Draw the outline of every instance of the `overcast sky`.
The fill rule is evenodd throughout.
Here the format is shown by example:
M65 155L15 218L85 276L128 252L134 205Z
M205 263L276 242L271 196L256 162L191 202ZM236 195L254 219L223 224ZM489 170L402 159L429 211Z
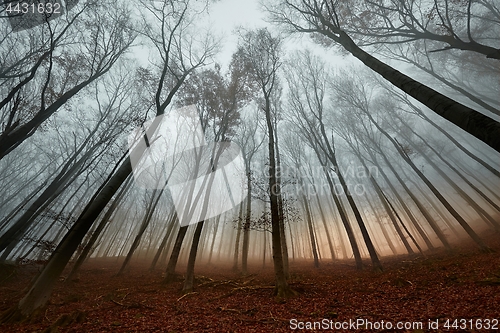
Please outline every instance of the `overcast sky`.
M212 4L209 9L209 17L210 27L216 34L224 37L223 42L223 51L217 56L217 61L224 67L230 63L231 56L236 49L238 38L234 32L237 27L254 28L270 27L271 30L276 30L273 26L265 21L266 14L260 5L258 0L221 0ZM308 48L318 55L326 57L331 65L336 65L342 67L354 61L350 56L346 57L337 55L331 50L327 50L311 41L308 35L303 35L299 38L298 34L292 41L288 40L284 46L286 53L294 49L301 49Z
M218 57L218 61L224 66L227 66L230 61L232 53L236 50L237 41L237 37L234 33L235 29L240 26L248 28L260 28L268 25L264 20L265 16L257 0L221 0L211 5L209 11L210 23L211 27L216 34L223 36L223 50Z

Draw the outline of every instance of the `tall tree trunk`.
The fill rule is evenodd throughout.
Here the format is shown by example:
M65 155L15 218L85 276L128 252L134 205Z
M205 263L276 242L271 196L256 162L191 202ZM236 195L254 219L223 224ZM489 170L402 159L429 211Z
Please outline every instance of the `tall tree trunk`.
M219 227L220 219L220 215L216 217L216 222L213 228L213 235L211 243L209 256L208 260L208 264L210 264L212 259L213 253L216 237Z
M178 260L183 241L187 232L188 226L181 226L177 234L176 238L165 273L165 277L162 283L167 283L171 282L175 280L175 270Z
M349 143L349 144L362 164L365 171L369 176L370 181L373 186L389 217L397 233L406 249L409 254L414 254L413 250L404 236L391 210L388 206L383 197L381 193L381 190L376 181L371 174L366 164L361 155L354 150L354 146ZM393 248L390 249L394 252ZM382 224L382 221L379 222ZM372 206L372 210L374 210L373 208Z
M335 148L331 147L329 143L327 143L328 149L329 154L327 154L333 166L343 190L353 212L357 222L360 229L371 259L374 270L382 270L382 266L379 260L378 255L373 244L356 204L353 199L350 192L342 173L340 169L334 152ZM327 139L322 122L321 125L324 138Z
M135 238L119 271L116 275L122 275L124 272L134 253L141 241L143 235L149 224L151 220L157 205L164 191L166 183L163 188L159 191L156 189L153 191L151 199L147 208L146 213L141 224L138 232Z
M327 224L326 219L319 196L316 196L318 207L325 232L326 236L327 236L327 240L332 259L333 260L337 259L336 258L333 241L332 240ZM319 193L316 190L314 183L313 182L313 186L315 193Z
M400 155L405 161L422 180L443 205L464 229L467 233L474 241L479 246L482 251L491 251L488 247L463 218L444 197L437 189L414 164L408 156L403 151L400 145L384 130L380 126L373 118L368 112L367 114L370 120L377 128L382 134L384 134L394 146ZM447 242L445 243L443 242L446 246Z
M286 274L283 261L283 247L282 242L286 242L286 239L282 239L280 224L279 201L279 186L276 175L276 161L275 150L274 131L271 116L270 96L264 91L266 105L264 110L266 118L268 136L269 142L268 146L269 160L269 189L271 217L272 237L272 248L275 278L275 293L279 298L287 297L293 293L287 282Z
M335 187L326 167L323 167L332 196L342 221L348 237L352 249L356 264L357 269L359 270L363 269L363 265L358 245L355 237L354 232L350 224L344 207L337 195L335 191Z
M453 223L451 223L450 219L451 213L450 215L446 215L446 213L439 207L437 202L428 195L428 192L423 189L421 185L417 184L414 180L410 178L406 175L406 179L419 191L421 196L427 201L438 214L441 218L442 220L454 234L459 240L461 236Z
M316 239L313 229L313 226L310 209L305 195L302 192L302 197L303 205L305 209L306 215L307 224L309 232L311 244L312 252L314 260L314 265L317 269L319 266L318 254L317 250Z
M3 230L21 210L23 210L26 205L39 193L43 190L47 183L47 181L45 181L36 188L26 197L0 221L0 231L4 231ZM22 188L21 186L17 192L16 190L17 194L21 193ZM5 200L4 202L5 203L11 200ZM5 205L4 204L0 205L0 206L5 207ZM27 182L31 184L31 181Z
M383 220L380 216L380 215L372 203L368 195L368 193L365 193L365 198L369 206L371 211L373 212L374 216L377 220L381 230L388 245L393 255L397 255L397 251L389 235L385 226L384 225ZM397 232L400 239L405 239L406 243L407 243L406 239L405 238L402 234L400 228L399 227L395 228ZM410 249L406 248L408 253L413 252L413 251L410 246L409 248ZM399 228L399 233L398 231Z
M402 100L423 119L425 120L442 134L446 137L460 150L468 156L475 161L480 164L496 176L500 178L500 172L494 168L489 164L470 151L461 144L449 133L440 126L430 119L420 108L416 106L405 96L400 96L401 101Z
M167 223L168 225L165 235L162 240L157 250L150 267L148 271L154 271L154 270L159 259L161 254L165 251L165 247L169 238L170 238L172 231L172 230L176 223L178 223L178 219L177 214L175 208L173 208Z
M337 35L326 29L323 33L332 39L338 42L348 51L371 69L379 74L395 86L425 105L439 115L485 143L500 153L500 123L486 116L475 110L465 106L449 98L411 78L377 59L361 49L355 43L344 31L338 31Z
M335 203L332 199L332 201L328 201L328 207L332 215L333 220L333 224L335 228L336 229L340 244L342 254L342 258L346 259L348 258L347 251L342 231L340 226L338 222L337 216L334 207Z
M427 248L431 250L435 248L415 217L397 190L389 179L387 175L383 169L379 168L380 173L398 200L401 206L409 218L415 228L419 234L426 244ZM384 161L396 178L405 191L409 194L410 190L393 167L385 154L381 153L381 155ZM371 152L369 152L371 158L377 163L377 157Z
M45 305L49 298L53 287L66 265L100 213L128 176L132 171L132 167L128 158L121 165L116 172L112 174L96 193L84 210L76 222L67 233L51 256L47 264L40 273L30 288L27 294L24 296L16 307L5 313L2 319L6 321L16 321L29 316L38 309Z
M385 195L375 179L370 174L370 179L375 189L378 196L390 218L398 235L403 243L409 255L414 253L414 252L400 228L395 217L391 208L391 206L387 200ZM400 221L403 226L405 225Z
M403 55L402 57L404 58L406 62L410 63L421 70L432 76L442 83L455 90L473 102L479 105L485 109L495 114L496 115L500 115L500 110L499 110L488 104L486 102L472 94L466 89L463 88L454 84L443 77L439 75L432 69L430 69L411 59ZM430 60L427 52L427 56L429 63Z
M233 268L232 266L233 271L237 271L238 269L238 262L240 243L240 239L242 226L243 214L243 203L241 203L240 206L240 210L238 215L237 232L234 249L233 262Z
M393 206L391 202L384 193L381 188L380 191L388 205L390 206L390 208L394 213L402 226L421 254L424 254L423 251L416 240L403 222L398 213Z
M248 275L248 257L250 237L251 213L252 213L251 208L251 204L252 200L251 195L252 188L251 183L251 175L250 170L251 169L247 168L247 199L246 206L245 221L243 227L243 235L242 258L242 271L243 275Z
M414 149L418 151L426 160L430 164L436 169L441 176L447 180L450 184L474 209L478 214L483 215L497 230L500 226L497 221L492 217L470 197L467 193L457 186L457 184L450 179L437 165L424 154L419 147L413 144ZM440 154L419 135L409 127L406 127L414 134L421 139L424 144L448 167L457 174L460 178L462 180L479 194L480 196L500 213L500 207L495 203L472 183L460 172Z
M111 217L129 189L132 183L132 177L129 176L127 181L111 204L106 213L97 227L93 232L91 237L85 246L83 250L79 255L71 271L66 280L67 281L72 280L85 260L86 260L89 254L93 248L98 238L108 223Z
M194 233L190 251L189 254L186 276L183 288L183 293L188 293L193 290L194 278L194 270L195 262L198 250L198 246L200 238L204 223L204 221L196 223L196 228Z
M288 246L286 241L285 226L284 209L284 204L283 197L281 191L281 160L278 141L277 126L276 121L274 130L275 132L274 140L276 163L276 184L278 205L279 221L280 233L282 250L283 266L285 276L288 280L290 276L289 271L289 263Z
M463 161L455 159L451 159L458 168L465 174L473 179L489 192L490 192L490 195L494 197L499 203L500 201L500 195L498 195L496 191L479 179L473 172L468 172L466 169L468 168L464 165Z
M427 163L433 167L438 173L473 209L477 212L480 217L484 217L485 222L489 225L493 227L498 231L500 230L500 224L492 217L463 190L459 186L438 166L416 145L406 136L405 137L412 147L414 149L425 159ZM442 157L436 150L426 143L426 144L446 165L451 166L451 169L456 172L458 176L464 179L458 171L446 161ZM426 141L408 126L405 127L409 130L424 142Z
M92 152L90 151L84 155L75 163L74 160L79 151L73 155L73 156L64 166L59 173L50 184L26 210L24 214L19 217L16 221L0 238L0 252L4 250L12 242L17 242L36 219L41 212L61 193L62 187L75 180L78 173L85 161L88 159Z

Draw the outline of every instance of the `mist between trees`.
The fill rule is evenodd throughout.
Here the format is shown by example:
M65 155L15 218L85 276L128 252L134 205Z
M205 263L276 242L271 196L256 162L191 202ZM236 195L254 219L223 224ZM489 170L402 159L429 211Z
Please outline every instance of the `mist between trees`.
M84 263L97 257L113 258L122 262L117 276L127 274L131 262L146 262L165 284L177 280L182 269L183 294L196 289L195 269L200 262L213 263L227 262L246 277L255 267L272 266L275 279L274 296L283 299L297 294L290 286L290 260L307 259L317 268L325 262L345 260L361 270L367 266L383 272L383 256L425 254L442 247L449 250L468 240L484 253L491 250L481 235L500 230L500 139L499 60L500 12L495 1L368 1L272 0L261 6L269 21L266 27L235 29L238 42L229 64L219 64L218 55L225 43L204 24L210 15L211 1L78 1L70 11L30 29L15 28L6 17L0 23L0 259L7 265L35 265L41 270L17 304L1 316L4 322L23 320L44 309L63 271L66 282L74 279ZM196 131L163 132L161 119L192 106ZM160 166L147 169L147 187L134 178L134 167L148 159L160 158ZM294 51L295 36L307 38L315 46ZM225 167L242 153L237 176ZM227 142L239 147L229 154ZM231 193L237 183L242 193ZM5 15L6 6L0 6L0 15ZM159 149L160 141L170 150Z

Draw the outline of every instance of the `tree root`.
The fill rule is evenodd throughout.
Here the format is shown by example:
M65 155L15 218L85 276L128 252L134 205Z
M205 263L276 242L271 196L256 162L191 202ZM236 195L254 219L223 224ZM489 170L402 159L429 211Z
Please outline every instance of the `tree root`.
M1 314L0 319L0 323L4 324L7 323L20 323L25 321L29 318L28 317L24 315L18 307L17 303L16 305L10 308Z
M249 290L268 289L273 289L276 287L272 286L239 286L241 287L236 287L231 290L231 291L227 293L211 299L211 301L217 300L228 297L232 295L236 292L242 290Z
M296 291L290 288L289 286L280 290L279 289L277 286L274 286L274 294L276 297L278 301L283 301L291 297L297 296L299 293Z
M186 293L182 296L177 299L177 301L179 301L186 297L190 295L196 294L199 292L190 292Z

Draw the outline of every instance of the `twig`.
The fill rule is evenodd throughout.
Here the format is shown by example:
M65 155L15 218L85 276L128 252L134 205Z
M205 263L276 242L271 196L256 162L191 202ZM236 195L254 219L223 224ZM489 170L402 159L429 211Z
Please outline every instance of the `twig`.
M218 307L217 309L221 311L235 312L241 314L241 310L240 312L239 310L230 308Z
M233 288L233 291L241 290L245 290L245 289L249 290L266 289L273 289L276 287L272 286L240 286L242 287L237 287Z
M177 301L179 301L183 299L185 297L189 295L196 294L199 292L191 292L184 294L184 295L177 299Z
M254 278L252 278L248 280L243 282L242 285L246 285L253 281L254 280L256 279Z
M109 299L114 303L118 305L123 306L125 305L112 299Z
M267 289L273 289L276 287L272 286L240 286L242 287L237 287L233 288L230 292L227 293L211 299L211 301L220 299L231 296L233 294L237 291L242 290L248 290Z

